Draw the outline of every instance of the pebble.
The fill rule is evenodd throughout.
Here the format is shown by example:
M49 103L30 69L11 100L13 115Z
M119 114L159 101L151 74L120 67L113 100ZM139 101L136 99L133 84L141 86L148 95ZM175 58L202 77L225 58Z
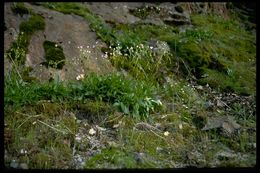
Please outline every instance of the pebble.
M12 160L10 164L10 167L13 168L18 168L19 164L15 161L17 160Z
M21 169L28 169L28 165L25 163L21 163L20 166Z

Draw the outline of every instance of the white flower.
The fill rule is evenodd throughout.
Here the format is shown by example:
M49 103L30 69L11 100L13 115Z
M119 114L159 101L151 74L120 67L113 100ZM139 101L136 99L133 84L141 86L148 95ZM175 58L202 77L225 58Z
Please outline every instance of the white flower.
M179 129L182 129L183 128L182 124L179 124Z
M21 149L20 152L22 154L27 154L27 151L25 149Z
M92 127L89 131L89 134L92 135L96 134L96 132Z
M56 45L55 43L55 47L58 47L57 43Z
M182 106L185 107L187 110L188 108L188 106L184 105Z
M164 136L168 136L169 134L168 130L167 132L166 130L164 133Z

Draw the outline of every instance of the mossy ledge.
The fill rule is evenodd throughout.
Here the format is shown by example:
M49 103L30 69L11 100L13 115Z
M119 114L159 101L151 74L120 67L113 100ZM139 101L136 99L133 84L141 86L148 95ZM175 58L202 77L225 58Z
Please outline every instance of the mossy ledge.
M12 12L16 14L18 14L22 16L25 14L30 14L31 12L31 10L25 7L24 4L25 3L21 3L19 2L17 3L13 3L11 7Z

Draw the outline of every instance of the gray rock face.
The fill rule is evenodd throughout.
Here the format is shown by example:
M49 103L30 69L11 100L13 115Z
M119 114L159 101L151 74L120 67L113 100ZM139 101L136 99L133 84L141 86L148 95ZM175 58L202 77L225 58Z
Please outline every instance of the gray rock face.
M85 3L88 8L96 14L100 16L107 22L127 24L140 23L144 23L158 25L163 25L166 23L173 25L177 25L190 24L190 19L188 13L185 13L185 12L182 7L181 8L178 4L168 3L161 3L157 5L153 3L132 3L134 2L126 3L118 3L114 2L114 3L103 2L101 3ZM153 10L151 10L144 20L130 13L130 10L137 10L140 8L150 8L148 7L160 9L158 13Z
M6 28L6 29L4 32L4 51L6 51L10 46L12 42L16 40L19 33L19 26L21 22L28 20L29 16L30 15L23 15L22 17L19 15L15 15L11 10L11 3L5 3L4 8L4 20Z
M141 6L145 3L129 3L109 2L104 2L92 3L88 2L84 4L91 10L91 11L100 16L106 21L109 22L121 23L125 24L130 23L134 23L140 21L140 19L129 13L129 9L136 8Z
M220 129L224 132L227 134L225 135L231 135L235 133L236 131L236 130L240 129L241 126L238 124L236 122L233 117L229 116L225 117L210 117L207 119L207 123L202 130L206 130L217 129L219 128Z
M62 80L67 80L76 79L77 76L81 74L86 74L90 72L101 73L106 73L112 71L113 68L109 60L105 59L103 54L100 49L106 46L106 44L97 39L96 34L90 30L89 25L83 18L75 15L66 15L46 8L25 3L26 7L31 8L35 13L40 14L44 17L46 26L44 31L38 31L32 36L26 57L25 65L34 68L30 75L37 78L41 81L50 80L48 79L58 77ZM47 68L41 65L41 63L46 61L44 57L45 53L43 47L43 42L47 40L58 43L63 49L65 57L65 66L60 70L52 68ZM5 20L7 28L12 27L12 26L17 30L19 27L20 18L12 14L10 7L10 4L6 4L6 18ZM9 42L13 42L16 39L5 36L5 42L9 44L5 44L7 50L10 46ZM11 32L9 28L5 33ZM85 54L85 56L81 55Z

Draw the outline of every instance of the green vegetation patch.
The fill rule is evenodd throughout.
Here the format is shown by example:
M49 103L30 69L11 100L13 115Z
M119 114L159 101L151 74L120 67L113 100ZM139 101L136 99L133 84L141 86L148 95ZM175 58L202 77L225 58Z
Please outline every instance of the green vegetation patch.
M68 2L64 3L47 2L45 3L39 3L43 6L49 8L53 10L59 11L65 14L74 14L84 17L86 13L87 13L91 12L85 7L78 3L73 3L69 2L68 4Z
M30 20L26 22L22 22L20 25L20 31L23 32L28 35L32 35L35 31L40 30L44 30L45 26L45 22L43 17L40 15L34 15L29 19Z
M154 13L158 13L160 12L160 8L159 7L151 6L145 6L143 7L132 9L129 10L130 13L142 19L145 19L149 14Z
M31 67L25 67L22 72L22 77L23 81L31 83L32 82L34 82L38 80L34 77L30 77L29 73L34 69Z
M77 115L79 119L86 119L91 123L102 125L105 121L108 116L109 115L114 113L115 112L115 108L110 104L105 102L99 101L93 101L89 100L91 101L87 101L84 103L80 103L80 102L76 104L76 109L74 105L73 108L76 110L78 111L78 115Z
M29 19L28 21L25 21L20 24L20 32L16 41L12 43L11 47L6 51L7 58L11 58L13 60L19 64L17 65L24 64L26 56L25 58L25 56L28 50L28 47L30 43L31 37L33 34L35 32L39 30L44 30L45 26L45 22L43 17L42 16L33 14Z
M26 163L29 168L41 168L45 169L50 168L62 168L70 163L72 155L72 145L74 142L74 137L78 130L78 126L74 118L63 114L66 107L59 104L53 103L46 104L46 103L39 104L35 106L31 106L27 105L14 111L13 109L5 109L5 122L7 123L10 130L11 139L7 142L6 139L5 148L9 154L9 158L5 160L5 164L9 165L12 160L13 159L17 160L22 163Z
M135 168L136 166L136 162L133 156L133 155L130 154L115 148L110 148L112 149L103 149L100 154L98 154L93 157L87 161L86 160L85 167L85 168L89 169L90 168L107 168L105 169L112 168Z
M175 69L179 70L184 78L186 76L190 77L190 73L199 78L206 75L206 69L213 70L216 72L227 76L230 84L234 80L227 72L231 70L236 73L234 62L240 63L248 63L250 73L246 74L253 74L256 69L249 64L255 62L256 56L256 52L255 35L253 35L240 26L238 19L233 16L229 19L225 19L215 15L193 14L190 16L194 27L187 29L183 32L179 32L175 27L167 26L158 26L141 24L137 25L121 25L117 24L113 27L111 27L98 17L87 10L83 13L85 7L78 7L70 10L70 5L63 3L48 3L43 5L50 8L66 13L70 12L84 17L90 24L92 30L96 32L99 37L114 49L120 48L122 55L120 58L113 57L112 60L115 65L119 68L123 68L130 71L131 75L144 79L145 73L151 75L151 71L143 69L139 69L135 66L143 66L146 60L142 63L133 64L131 56L129 56L130 48L142 44L146 45L148 40L152 38L167 42L171 49L171 62L168 66L169 69ZM236 87L231 86L231 90L237 93L254 94L255 81L248 82L245 87L240 81L245 81L249 78L255 78L255 74L251 77L244 75L234 74L242 77L238 82ZM222 83L211 83L212 79L207 81L207 78L203 78L202 83L206 82L215 88L225 89L227 85ZM148 15L150 7L135 10L136 15L142 16L144 17ZM148 68L153 63L146 63ZM119 62L121 58L123 62ZM173 74L176 70L172 70ZM154 77L153 81L157 81ZM146 71L143 73L139 71ZM240 89L242 88L249 88L247 89Z
M65 56L63 52L63 50L61 46L54 42L48 41L44 41L43 45L45 52L45 58L47 61L47 66L54 67L52 68L62 69L62 68L65 64Z
M29 14L31 11L27 8L24 6L24 3L16 2L18 3L13 3L11 7L11 10L16 14L20 14L22 16L25 14Z
M33 104L40 100L50 100L56 102L68 101L70 100L75 101L79 101L83 102L87 100L97 100L107 102L112 104L125 114L130 115L136 118L147 118L151 112L155 111L156 109L160 107L161 103L160 101L154 98L156 93L156 87L144 82L132 79L129 79L117 74L101 75L101 76L93 74L90 75L80 83L76 83L72 82L68 84L65 84L57 80L40 84L35 83L29 84L22 81L15 74L11 74L11 75L5 78L5 106L11 105L15 107L19 107L28 104Z

